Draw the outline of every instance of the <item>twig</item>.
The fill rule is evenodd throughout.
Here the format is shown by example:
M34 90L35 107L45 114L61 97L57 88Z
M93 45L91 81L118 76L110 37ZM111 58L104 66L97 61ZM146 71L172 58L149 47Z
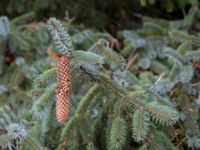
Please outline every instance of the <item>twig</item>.
M140 55L137 54L135 55L129 60L128 61L127 66L126 64L124 71L125 69L125 71L129 69L133 63L138 57Z
M69 13L68 11L65 11L65 15L64 19L69 23L67 24L71 24L75 19L75 17L70 18Z
M150 87L150 90L152 90L154 86L155 85L164 77L165 73L161 73L161 74L154 84Z

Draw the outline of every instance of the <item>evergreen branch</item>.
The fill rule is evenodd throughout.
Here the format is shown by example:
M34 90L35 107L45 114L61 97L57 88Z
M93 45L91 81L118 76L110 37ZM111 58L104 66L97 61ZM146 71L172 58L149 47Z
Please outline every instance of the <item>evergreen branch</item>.
M188 58L190 60L195 61L199 61L200 59L200 50L195 50L197 51L188 51L186 54L186 58Z
M48 23L48 28L57 48L62 55L71 55L71 50L72 52L73 48L72 42L69 35L65 29L60 21L55 18L50 18L47 23Z
M81 117L79 116L84 109L85 111L85 107L89 106L88 105L96 94L97 94L98 89L99 91L100 86L97 84L94 85L94 86L90 88L88 92L82 97L76 111L75 116L79 117L77 118Z
M118 53L112 50L112 49L108 47L105 47L101 49L101 54L104 58L105 57L106 60L110 63L115 63L120 65L124 65L125 61L123 57L118 54L116 54Z
M133 99L127 96L128 95L126 90L122 87L118 85L115 81L111 80L109 77L102 73L99 73L100 81L100 83L104 83L102 84L107 85L105 86L110 88L108 89L113 89L115 93L121 97L125 98L129 103L130 104L134 105L137 108L143 108L145 103L137 99Z
M169 74L168 78L173 81L176 76L179 72L180 68L180 65L176 63L175 63L169 73Z
M112 50L114 49L109 48L109 46L107 45L109 45L107 41L103 39L101 39L93 45L89 50L90 51L94 51L103 56L107 62L108 61L110 63L115 63L121 65L125 63L125 61L123 57L119 54L116 52Z
M167 56L175 62L181 65L187 64L187 60L181 55L176 51L171 48L167 47L162 51L164 52L160 55L165 56Z
M129 51L133 50L133 48L132 44L128 41L124 41L124 47L120 52L120 54L124 55L122 56L126 56L131 52Z
M186 40L184 41L182 41L184 42L180 44L177 49L178 53L182 54L180 55L185 55L186 52L190 49L191 49L191 45L188 44L190 43Z
M181 27L185 29L189 29L192 25L194 23L194 19L196 15L198 12L198 8L195 6L196 7L192 7L189 11L187 15L185 16L182 22Z
M21 24L23 24L31 20L36 17L36 16L35 12L30 12L28 13L27 13L18 17L17 17L11 21L11 25L14 26Z
M13 140L15 139L11 136L13 135L5 134L3 135L1 135L0 138L0 144L1 146L6 144L12 141Z
M2 106L0 111L4 117L7 121L11 121L18 122L19 121L17 115L16 115L14 111L13 113L13 111L9 105L4 105L3 108ZM4 126L7 126L7 124L4 124Z
M95 38L95 34L92 30L88 29L85 30L80 32L79 32L73 35L72 35L71 39L72 38L73 43L78 44L86 44L88 41L88 44L93 41L93 38Z
M179 73L176 77L176 79L182 82L183 83L189 83L187 82L191 81L192 78L194 74L194 67L193 69L192 65L184 65L186 66L182 66L180 69L180 72Z
M153 100L156 100L160 102L160 103L171 107L172 105L173 107L173 103L171 103L171 101L167 98L161 96L157 93L154 91L150 89L146 91L149 93L149 96L152 96L156 98Z
M115 90L116 88L116 91L121 91L122 93L126 93L126 89L125 89L117 84L114 80L110 79L110 78L106 73L100 72L99 71L98 77L99 81L103 83L109 87L111 87L112 90L113 86Z
M166 94L166 93L171 91L174 86L174 83L170 80L164 79L162 79L160 80L153 85L152 89L156 92L160 94Z
M194 45L195 45L199 46L200 44L200 38L196 36L187 34L188 33L180 31L176 31L172 33L171 34L172 39L178 41L176 40L181 41L185 40Z
M169 69L165 66L167 65L165 65L160 62L156 60L152 60L150 65L150 69L154 72L159 74L160 73L168 73L169 71Z
M43 146L41 145L40 144L38 141L33 138L29 136L30 137L23 138L23 140L26 144L27 145L28 143L29 147L29 149L31 145L34 149L35 150L44 150Z
M70 150L78 150L79 146L78 141L79 143L79 138L75 129L74 132L70 140L71 141L65 141L67 144L65 144L69 147L66 147ZM68 142L69 143L67 143L67 142Z
M37 112L43 110L49 105L49 101L54 98L55 93L57 86L57 84L55 83L53 84L52 84L48 87L45 89L45 91L33 105L34 112Z
M77 50L78 51L73 51L72 54L73 59L71 60L74 60L70 63L73 65L74 65L79 68L81 66L88 69L89 70L94 74L97 74L98 71L104 62L104 58L101 56L95 53L89 51L85 51Z
M160 148L158 149L162 149L165 148L167 150L176 150L176 148L173 143L172 143L170 138L168 137L167 136L167 135L160 131L156 130L154 133L154 137L153 138L155 139L152 139L156 142L151 145L158 145L156 146Z
M41 88L45 87L49 84L55 81L56 81L56 68L52 68L50 69L49 69L44 72L38 77L34 80L33 85L34 88Z
M12 31L14 32L10 32L9 37L9 41L11 41L11 43L15 45L21 50L27 50L31 49L31 46L29 42L27 42L29 41L25 39L24 35L21 34L17 31Z
M0 16L0 38L4 39L4 40L8 38L8 34L10 33L10 23L7 17L6 16L2 16L1 18Z
M123 93L117 92L117 94L121 97L123 97L126 101L126 105L128 105L128 107L133 109L134 111L135 108L142 109L144 108L145 102L141 101L136 98L134 98L134 99L129 97Z
M46 135L49 130L51 126L53 114L53 109L54 111L53 107L56 105L51 105L48 107L47 114L46 113L45 117L42 122L41 129L41 140L44 145L45 139L45 137L49 135Z
M153 101L153 102L148 103L146 106L145 110L149 112L153 120L158 123L162 125L164 124L168 125L172 125L177 121L179 117L177 111L169 107L164 105L160 105L157 101Z
M74 132L72 131L75 127L75 124L76 126L79 120L78 116L79 117L76 113L75 115L70 118L64 127L61 133L60 140L61 142L64 141L65 137L67 139L66 135L70 136L70 133ZM64 146L63 143L59 146L63 147Z
M126 142L126 123L123 118L119 117L121 116L116 116L112 124L110 134L110 148L113 150L122 150Z
M148 104L147 103L147 107L145 106L146 104L146 102L139 100L136 98L130 98L130 97L126 95L128 95L127 91L119 86L112 80L108 77L101 73L99 73L100 79L97 79L101 81L99 82L102 83L107 87L111 87L111 89L113 89L117 95L124 98L128 103L132 105L131 108L134 106L139 109L143 109L148 112L149 112L151 116L152 116L154 120L158 122L158 120L160 124L164 124L164 123L168 125L168 124L171 125L175 123L178 119L178 113L173 109L169 107L164 105L160 105L160 104L156 102L152 102Z
M134 113L132 123L133 125L132 130L133 134L132 132L132 136L137 142L141 142L144 141L149 130L149 113L143 110L141 110L137 109Z
M75 50L77 51L73 51L72 54L74 61L79 62L79 61L82 62L90 64L95 64L93 65L98 64L103 64L103 59L105 59L101 56L95 53L89 51Z

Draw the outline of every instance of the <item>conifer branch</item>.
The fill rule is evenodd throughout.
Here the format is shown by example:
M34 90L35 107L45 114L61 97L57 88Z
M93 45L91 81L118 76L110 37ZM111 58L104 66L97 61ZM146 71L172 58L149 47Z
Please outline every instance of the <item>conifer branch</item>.
M11 25L14 26L21 24L27 23L26 22L31 20L35 18L36 16L35 12L29 12L25 14L18 17L17 17L11 21Z
M176 51L168 47L167 47L163 50L165 51L161 54L164 56L167 56L175 62L181 65L183 65L187 64L187 60L181 55Z
M158 123L164 125L164 124L169 125L173 125L179 118L177 111L176 111L173 109L169 107L164 105L160 105L158 102L154 101L155 102L151 102L146 105L146 112L147 110L150 114L153 120Z
M112 124L110 134L110 149L115 150L122 150L125 144L126 140L126 123L123 118L119 117L121 116L116 116Z
M44 72L35 79L33 83L33 87L36 88L41 88L45 87L49 84L56 81L56 68L53 68L49 69Z
M36 112L43 110L50 104L50 99L51 101L54 97L55 99L55 93L57 86L55 83L51 85L47 88L46 89L45 91L33 105L33 110Z
M70 56L71 52L73 49L72 42L69 35L65 29L60 21L55 18L50 18L48 21L48 28L53 39L57 48L60 52L62 55L66 55Z
M137 109L134 113L132 123L132 129L133 131L132 136L137 142L141 142L144 141L144 140L146 137L149 130L149 122L150 118L149 117L149 113L144 111L144 110Z

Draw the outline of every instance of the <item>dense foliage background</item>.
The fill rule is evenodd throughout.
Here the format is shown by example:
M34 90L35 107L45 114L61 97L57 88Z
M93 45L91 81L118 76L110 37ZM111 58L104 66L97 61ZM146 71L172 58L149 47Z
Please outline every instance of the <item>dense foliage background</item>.
M200 149L200 92L200 71L200 13L198 0L104 0L65 0L0 0L0 149L6 150L25 149L50 149L89 150L124 149L131 150L135 149L144 150L171 150ZM55 114L55 95L57 87L56 74L56 64L63 52L68 52L72 56L71 69L70 115L67 122L62 125L57 122ZM73 48L69 49L69 42L72 42ZM57 17L47 22L49 17ZM61 39L66 39L63 43Z

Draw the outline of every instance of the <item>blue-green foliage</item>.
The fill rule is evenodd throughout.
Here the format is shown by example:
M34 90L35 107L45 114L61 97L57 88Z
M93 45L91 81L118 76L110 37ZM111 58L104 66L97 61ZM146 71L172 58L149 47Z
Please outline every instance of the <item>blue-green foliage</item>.
M119 117L121 116L117 116L113 122L112 125L110 135L110 149L119 150L123 149L124 145L125 147L126 139L126 125L125 121L121 118Z
M149 117L149 113L145 111L141 110L136 110L134 113L132 123L133 121L132 125L133 127L132 131L133 129L132 133L133 131L132 137L138 142L140 142L144 141L147 136L147 134L149 131L149 123L150 125L149 119L150 119Z
M1 39L6 40L8 37L9 32L10 34L10 24L8 18L6 16L2 16L1 18L0 16L0 38L3 38Z
M0 116L1 129L6 132L0 136L2 140L1 147L9 148L10 144L17 148L16 143L21 140L20 146L24 149L111 149L159 149L174 150L176 146L191 148L199 148L199 115L198 117L199 105L197 100L199 83L194 77L198 76L198 70L194 67L193 63L199 61L198 52L199 40L198 36L184 31L192 28L192 22L188 23L187 20L194 21L193 17L196 11L194 8L194 12L190 12L183 20L175 21L168 21L160 19L154 19L147 17L142 17L144 26L136 30L125 30L119 32L118 37L123 43L117 53L112 43L114 38L107 33L103 33L81 27L74 27L55 18L50 18L47 24L41 23L37 24L33 31L30 29L23 29L18 27L19 22L15 20L11 21L10 27L3 27L7 34L0 32L5 38L0 42L8 44L10 54L16 55L15 59L9 62L7 66L2 69L3 78L1 79L0 90L0 102L4 104L4 100L8 100L9 107L3 107ZM56 121L55 112L57 86L56 71L56 62L60 55L68 55L70 58L71 80L72 85L70 92L70 112L68 121L65 124L61 125ZM6 60L0 52L0 62ZM49 56L46 55L47 48L51 50ZM29 83L24 86L20 86L25 82ZM5 26L6 18L2 18ZM22 54L26 56L25 59L21 57ZM67 31L64 27L67 24ZM190 128L191 123L194 128ZM23 35L32 35L26 37ZM16 107L20 105L20 109ZM187 40L190 39L191 43Z
M72 43L69 36L67 32L63 26L60 21L55 18L51 18L50 20L49 18L48 24L48 28L52 37L55 42L55 44L57 48L63 56L64 55L69 55L72 50L73 50Z

